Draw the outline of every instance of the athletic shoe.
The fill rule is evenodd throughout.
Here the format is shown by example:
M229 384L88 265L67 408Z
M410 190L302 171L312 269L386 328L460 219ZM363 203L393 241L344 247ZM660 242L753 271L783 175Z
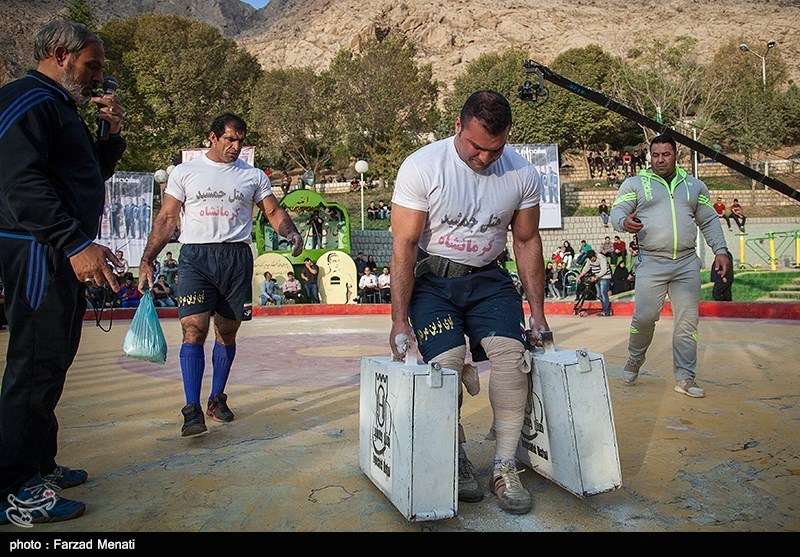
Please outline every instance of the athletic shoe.
M184 424L181 430L182 437L190 437L200 435L206 433L207 431L202 410L199 404L195 403L190 403L183 407L181 412L184 417Z
M480 502L483 498L483 493L478 482L473 473L473 466L469 460L462 446L459 444L458 475L458 500L464 502Z
M234 420L234 413L229 408L227 404L227 395L223 393L214 396L213 398L208 401L207 415L217 422L229 422Z
M76 518L84 514L86 507L84 503L63 498L59 496L53 486L43 481L42 476L38 475L22 486L16 493L8 496L8 500L0 504L0 525L11 523L26 527L33 523L43 523L64 521Z
M44 482L59 490L71 488L85 483L88 477L88 473L84 470L74 470L64 466L57 466L53 471L42 478Z
M638 361L638 362L629 358L626 364L623 369L622 377L624 382L629 385L634 383L637 379L640 367L644 364L644 359Z
M506 461L501 464L500 467L494 470L492 478L492 491L497 497L499 506L503 509L513 514L524 514L529 512L532 508L532 498L527 489L523 486L514 462Z
M705 397L705 392L703 388L699 387L693 378L688 378L677 382L674 390L679 393L681 393L694 398L701 398Z

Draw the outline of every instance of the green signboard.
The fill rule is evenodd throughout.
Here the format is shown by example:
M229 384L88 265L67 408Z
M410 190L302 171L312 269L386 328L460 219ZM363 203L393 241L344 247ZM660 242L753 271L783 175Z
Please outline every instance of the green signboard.
M334 250L350 254L350 221L346 209L337 203L328 202L319 194L311 190L298 189L290 192L280 200L280 204L287 212L297 227L304 240L304 250L299 257L292 257L291 248L284 237L280 236L271 226L264 214L259 212L254 229L256 243L259 255L272 252L286 256L293 264L300 264L307 256L316 262L323 253Z

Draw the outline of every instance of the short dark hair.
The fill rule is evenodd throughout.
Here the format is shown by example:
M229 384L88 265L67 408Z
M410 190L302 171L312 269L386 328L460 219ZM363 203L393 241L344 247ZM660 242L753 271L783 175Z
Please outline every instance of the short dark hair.
M593 250L588 250L587 253L587 259L591 259L591 258L596 256L597 255L595 251Z
M512 117L511 108L507 99L501 94L495 91L486 89L472 93L463 106L460 113L461 124L465 125L470 119L477 119L490 135L496 136L507 131L512 123Z
M671 145L674 151L677 152L677 144L675 140L668 134L661 134L656 136L651 140L650 145L651 149L654 144L667 144Z
M247 134L247 126L245 121L239 116L232 113L223 113L215 118L211 123L209 131L219 138L224 135L226 127L230 127L237 131Z

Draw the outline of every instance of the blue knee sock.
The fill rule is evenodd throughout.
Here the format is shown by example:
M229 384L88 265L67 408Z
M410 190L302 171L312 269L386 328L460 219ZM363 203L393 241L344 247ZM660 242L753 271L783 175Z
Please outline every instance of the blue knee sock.
M187 404L195 403L199 404L202 381L205 366L204 347L203 345L183 343L180 350L180 361L186 400Z
M212 389L210 399L216 395L224 393L225 388L236 352L236 345L225 346L215 341L212 353L212 364L213 370Z

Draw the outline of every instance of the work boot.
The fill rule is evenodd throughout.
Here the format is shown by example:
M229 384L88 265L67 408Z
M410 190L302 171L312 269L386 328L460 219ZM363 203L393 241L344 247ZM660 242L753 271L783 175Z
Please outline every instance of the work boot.
M699 387L693 378L688 378L677 382L674 390L679 393L681 393L694 398L701 398L705 397L705 392L703 388Z
M464 502L480 502L483 498L483 492L473 472L473 466L469 460L461 444L459 444L458 475L458 500Z

